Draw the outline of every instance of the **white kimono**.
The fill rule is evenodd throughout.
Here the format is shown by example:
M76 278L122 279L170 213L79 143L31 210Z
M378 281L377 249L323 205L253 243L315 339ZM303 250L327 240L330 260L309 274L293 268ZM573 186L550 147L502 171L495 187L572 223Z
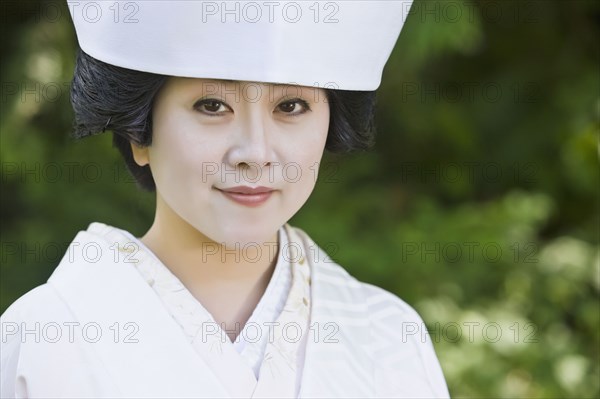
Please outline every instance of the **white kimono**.
M289 291L280 310L272 314L267 327L250 343L259 363L249 355L245 358L202 306L151 252L129 233L100 223L92 223L88 230L79 232L47 283L28 292L9 307L0 319L2 333L0 357L0 398L31 397L228 398L299 397L304 398L449 397L444 377L421 318L411 307L394 295L378 287L358 281L336 264L300 229L284 225L286 245L280 247L278 267L289 267Z

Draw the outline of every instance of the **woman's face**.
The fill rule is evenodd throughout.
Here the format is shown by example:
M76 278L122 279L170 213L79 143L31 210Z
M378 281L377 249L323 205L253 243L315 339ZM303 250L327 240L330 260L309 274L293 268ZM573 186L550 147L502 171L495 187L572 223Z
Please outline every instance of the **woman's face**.
M297 86L170 77L156 97L153 110L153 136L151 146L144 148L133 146L135 161L141 165L149 163L156 185L158 199L169 211L210 239L231 248L253 242L261 243L270 239L304 204L315 186L319 164L323 154L329 123L329 107L324 89ZM240 186L250 188L262 187L269 192L257 195L243 194Z

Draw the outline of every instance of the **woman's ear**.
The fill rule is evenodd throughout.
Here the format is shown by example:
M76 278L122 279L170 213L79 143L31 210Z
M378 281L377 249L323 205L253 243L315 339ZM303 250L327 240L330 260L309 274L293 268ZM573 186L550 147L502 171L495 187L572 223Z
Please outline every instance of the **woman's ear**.
M139 146L133 142L130 142L131 146L132 153L134 161L140 166L144 166L148 164L149 164L149 159L148 148L146 145L145 147Z

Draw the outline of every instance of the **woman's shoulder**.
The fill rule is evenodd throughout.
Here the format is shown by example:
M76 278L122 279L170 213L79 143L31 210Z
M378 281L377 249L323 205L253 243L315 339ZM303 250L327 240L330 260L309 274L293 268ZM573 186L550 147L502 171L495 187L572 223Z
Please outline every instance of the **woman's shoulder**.
M421 318L414 308L394 293L373 284L361 281L356 278L345 268L336 262L317 244L310 237L305 231L300 228L289 226L292 232L301 240L306 251L307 256L314 266L314 271L319 274L318 278L324 282L332 285L341 286L364 297L366 305L368 306L370 315L377 314L370 311L376 311L384 310L389 313L397 314L403 316L406 320L416 322L422 322ZM351 300L352 296L347 298Z
M32 289L21 296L7 308L1 317L3 330L6 328L6 323L19 322L25 322L29 320L36 320L38 321L43 319L54 320L57 315L66 315L69 313L68 308L62 300L56 290L47 282Z
M379 286L359 280L339 264L335 262L301 229L293 228L293 232L304 245L312 267L314 282L319 286L314 292L317 297L313 299L313 303L320 302L318 309L326 314L328 319L344 322L349 318L361 318L370 332L367 344L369 354L375 361L375 374L378 396L409 397L421 397L425 391L428 397L449 397L445 380L425 324L421 316L412 306L395 294Z
M367 282L359 282L365 294L371 317L376 318L382 315L396 316L404 322L419 324L423 323L423 319L413 306L409 304L399 296L383 288Z
M68 315L69 311L66 302L62 299L58 290L51 283L47 282L28 291L22 295L7 308L2 315L3 322L15 319L38 319L54 318L57 314ZM75 234L61 260L53 271L53 275L61 271L62 266L81 263L92 264L97 261L103 248L110 244L106 238L107 233L121 230L100 222L93 222L84 230L80 230ZM95 247L86 249L86 245L91 247L90 242Z
M69 309L68 302L63 299L60 292L52 282L52 277L63 273L67 266L93 265L99 263L100 258L109 257L112 253L106 249L111 245L109 241L110 235L123 230L100 222L91 222L86 229L81 229L74 235L61 260L53 271L49 281L34 288L23 294L6 309L1 317L4 324L10 321L29 321L56 320L59 315L61 320L72 317ZM73 280L73 283L77 283L74 276L69 275L68 279ZM67 269L78 269L71 267Z

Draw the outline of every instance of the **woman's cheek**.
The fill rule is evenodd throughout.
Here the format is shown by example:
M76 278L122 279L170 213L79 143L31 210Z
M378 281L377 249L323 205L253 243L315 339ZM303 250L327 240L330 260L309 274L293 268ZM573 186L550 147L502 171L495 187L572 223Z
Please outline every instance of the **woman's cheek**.
M201 162L207 157L201 152L207 148L196 141L199 141L188 131L180 129L169 129L164 136L161 136L161 140L156 143L155 152L155 162L169 169L166 173L176 172L181 173L185 171L184 175L193 175L193 171L200 166ZM166 178L176 178L175 175L167 175Z
M315 187L317 179L323 151L319 149L322 147L319 142L318 141L311 143L306 143L308 152L298 154L297 163L300 165L301 177L296 183L292 183L297 194L303 197L308 197Z

